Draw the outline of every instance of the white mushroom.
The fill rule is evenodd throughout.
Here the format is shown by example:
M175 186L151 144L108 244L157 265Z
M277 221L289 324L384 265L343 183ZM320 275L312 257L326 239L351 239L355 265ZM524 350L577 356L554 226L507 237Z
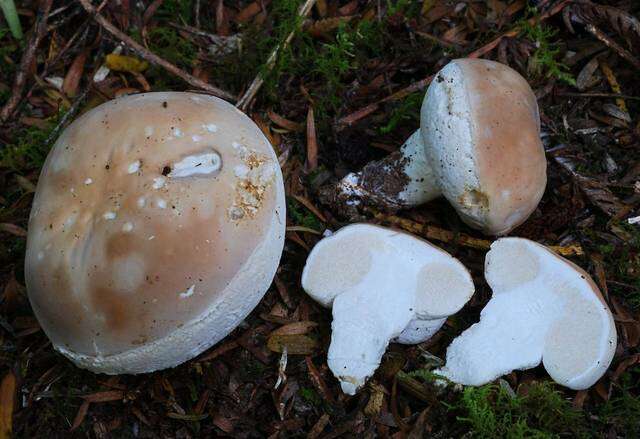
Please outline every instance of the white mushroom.
M447 351L446 365L438 373L457 383L469 385L482 385L514 370L533 368L542 362L549 375L561 385L574 389L585 389L594 384L605 372L613 358L617 337L613 318L596 285L585 271L539 244L522 238L503 238L493 243L486 259L485 275L494 295L481 313L480 322L473 325L452 342Z
M328 364L334 375L340 380L343 392L353 394L377 368L389 342L394 338L403 343L418 343L427 339L441 327L447 317L460 309L473 294L474 288L470 275L460 262L441 249L411 235L382 227L364 224L355 224L343 228L318 243L309 255L302 276L302 285L306 292L322 305L332 308L333 317L331 342L328 354Z
M141 373L174 366L202 352L234 329L258 303L272 281L283 247L285 224L284 188L277 157L261 130L246 116L219 98L191 93L150 93L120 98L104 104L83 115L64 131L49 154L38 183L29 229L25 273L29 297L38 320L55 348L83 368L106 373ZM238 166L247 166L248 172L240 178L233 171ZM216 131L204 128L215 123Z
M500 235L506 233L525 221L535 209L543 194L546 183L546 160L540 137L540 122L536 98L526 80L510 67L493 61L476 59L458 59L449 63L437 74L429 87L424 99L421 112L421 127L405 143L400 150L379 161L370 163L360 172L347 175L337 186L337 198L351 205L363 202L393 210L424 203L443 194L468 225L490 234Z

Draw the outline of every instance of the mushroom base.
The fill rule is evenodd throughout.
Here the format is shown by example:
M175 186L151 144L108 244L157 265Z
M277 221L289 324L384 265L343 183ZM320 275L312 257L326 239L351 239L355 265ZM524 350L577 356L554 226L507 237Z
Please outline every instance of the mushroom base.
M432 169L427 160L420 130L416 130L403 145L400 150L390 154L382 160L369 162L360 172L349 174L335 185L323 190L322 197L326 203L342 208L346 215L353 217L360 206L367 206L379 208L388 211L395 211L425 203L437 197L441 194L440 190L437 186Z

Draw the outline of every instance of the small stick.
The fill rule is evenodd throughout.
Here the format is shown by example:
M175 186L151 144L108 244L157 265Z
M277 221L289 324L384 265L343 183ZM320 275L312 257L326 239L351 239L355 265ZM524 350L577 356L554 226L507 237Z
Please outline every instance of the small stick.
M588 98L608 98L617 99L636 100L640 100L640 97L614 93L581 93L564 92L560 93L556 93L555 96L565 97Z
M628 51L622 47L596 27L592 24L587 24L585 27L588 31L610 48L617 52L620 56L628 61L636 68L640 70L640 61L636 58Z
M53 0L46 0L41 4L35 28L26 49L22 57L19 68L16 75L12 89L12 94L7 102L0 112L0 120L5 121L12 115L19 103L33 62L35 58L37 48L45 34L47 21Z
M419 91L427 87L435 75L431 75L406 87L380 100L366 106L342 118L338 122L339 129L349 126L376 111L384 103L401 99L414 92ZM480 58L495 48L504 38L517 36L521 29L517 27L506 32L479 49L466 56L469 58ZM562 0L548 11L537 17L532 18L528 20L530 24L539 23L560 12L571 0Z
M263 84L264 80L262 73L258 73L246 91L236 104L236 107L243 111L245 111ZM298 28L294 28L289 34L283 43L279 44L273 49L266 62L267 71L271 71L275 65L278 53L282 50L286 49L292 40ZM306 0L304 4L298 9L298 17L306 17L310 12L316 1L317 0Z
M393 215L388 215L380 213L374 213L374 218L378 221L387 223L415 234L423 236L427 238L443 242L461 245L467 247L482 250L488 250L493 242L488 240L477 238L461 233L457 233L434 226L420 223ZM551 249L563 256L580 256L584 255L584 251L580 245L575 244L567 246L550 246Z
M161 67L170 73L179 77L193 87L199 89L203 90L213 95L232 101L234 100L234 96L227 92L211 85L184 71L175 65L154 54L128 36L117 28L100 14L90 2L90 0L78 0L86 11L94 18L94 20L115 37L128 46L144 59L153 64Z

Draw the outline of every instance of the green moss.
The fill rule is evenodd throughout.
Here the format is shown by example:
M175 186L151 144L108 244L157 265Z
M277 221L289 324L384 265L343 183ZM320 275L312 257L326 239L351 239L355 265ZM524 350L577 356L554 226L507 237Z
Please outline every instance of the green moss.
M192 0L164 0L156 12L155 17L160 20L190 23L193 15L193 4Z
M304 387L300 387L299 393L303 400L315 407L321 407L323 402L323 401L319 394L312 388Z
M457 407L463 414L457 419L469 426L473 437L486 438L551 438L569 435L573 437L586 436L586 423L582 413L572 407L571 403L562 396L551 383L535 383L527 387L526 395L514 396L500 386L492 384L479 387L466 387Z
M15 64L10 63L6 61L7 58L11 58L16 52L18 48L18 44L14 40L9 37L10 33L8 28L0 27L0 75L8 75L12 74L15 68ZM8 96L8 90L4 91L0 90L0 102L2 102L4 95Z
M148 35L148 40L152 51L171 63L184 67L192 67L197 55L197 46L190 41L184 38L173 28L162 26L151 29Z
M387 123L379 128L379 132L382 134L386 134L394 131L401 122L406 121L412 122L413 126L418 126L420 118L420 109L422 104L423 96L423 92L417 92L408 96L398 103L395 106L392 110Z
M40 168L43 164L51 146L44 143L63 115L63 112L46 119L46 127L43 129L36 127L24 127L18 130L13 136L15 140L0 150L0 166L7 167L16 170L20 170Z
M418 2L410 0L387 0L387 6L386 15L389 17L396 15L401 15L408 18L412 18L417 17L420 12L422 6L422 2Z
M620 385L616 388L610 400L605 403L600 412L600 419L610 427L615 428L617 435L625 437L640 437L640 367L635 367L624 373L620 378Z
M535 44L536 49L529 60L529 64L532 74L537 76L554 77L568 84L575 86L577 82L569 72L569 68L557 60L560 54L560 50L558 42L552 40L556 37L558 30L540 23L532 25L525 19L520 22L521 33ZM537 14L536 8L527 8L527 14L528 18Z
M314 230L321 231L325 228L317 217L293 198L287 198L287 213L290 217L294 225L306 227Z

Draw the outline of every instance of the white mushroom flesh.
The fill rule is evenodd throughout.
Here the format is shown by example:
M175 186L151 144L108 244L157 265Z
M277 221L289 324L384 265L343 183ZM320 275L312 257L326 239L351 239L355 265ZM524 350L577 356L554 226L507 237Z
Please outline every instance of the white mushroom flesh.
M480 322L473 325L452 342L447 351L446 366L437 372L457 383L469 385L482 385L514 370L532 368L542 363L552 378L561 385L574 389L585 389L594 384L605 372L613 358L617 337L613 318L598 289L586 272L555 254L544 246L522 238L503 238L493 243L486 260L485 276L494 294L481 313Z
M309 256L302 277L303 288L318 302L333 309L332 336L328 354L328 364L335 376L340 380L343 391L353 395L376 370L390 340L395 338L404 343L418 343L430 337L444 322L445 317L459 310L473 294L474 288L469 274L461 263L442 250L422 240L401 232L365 224L355 224L342 229L318 243Z

